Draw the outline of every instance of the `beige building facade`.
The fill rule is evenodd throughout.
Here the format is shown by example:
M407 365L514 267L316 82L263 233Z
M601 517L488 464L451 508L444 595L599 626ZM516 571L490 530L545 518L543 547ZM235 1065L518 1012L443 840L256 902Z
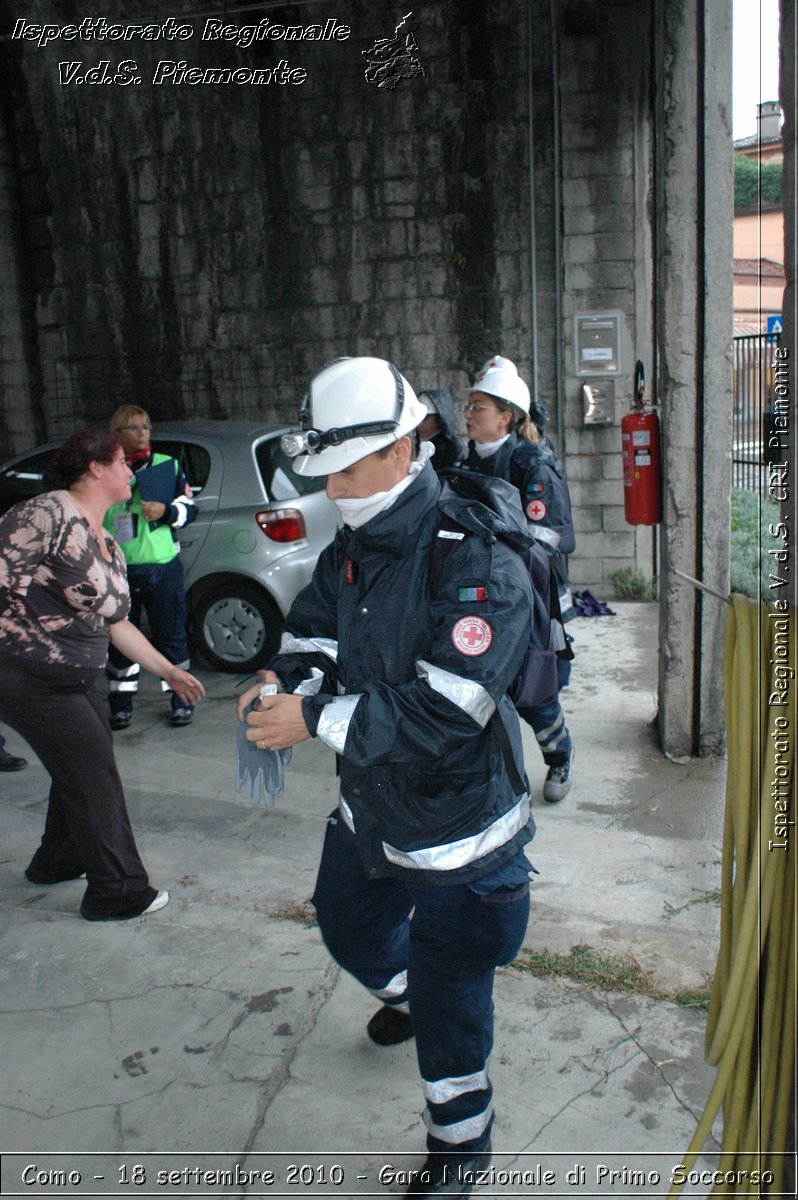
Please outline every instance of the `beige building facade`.
M785 279L784 216L782 205L763 200L748 210L735 210L733 227L734 284L733 303L734 333L742 335L767 332L768 318L782 314ZM759 104L756 135L735 141L733 151L763 165L783 161L783 142L781 132L781 109L778 101L769 101Z

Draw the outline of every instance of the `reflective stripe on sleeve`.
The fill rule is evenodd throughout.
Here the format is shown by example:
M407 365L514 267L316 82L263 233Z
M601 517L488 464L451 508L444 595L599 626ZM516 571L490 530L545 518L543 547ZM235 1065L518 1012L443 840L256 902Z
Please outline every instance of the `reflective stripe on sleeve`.
M433 1121L427 1109L424 1113L424 1121L428 1131L431 1135L444 1142L452 1144L457 1144L479 1138L488 1127L493 1113L492 1102L483 1112L475 1116L450 1125L437 1125Z
M423 1093L428 1102L438 1104L444 1104L464 1094L472 1091L487 1090L489 1085L488 1074L486 1069L466 1076L447 1078L435 1081L422 1080Z
M408 851L400 850L383 841L382 848L388 861L406 868L422 870L449 871L469 865L510 841L528 823L530 812L528 797L523 797L512 809L478 834L451 843Z
M187 520L189 508L195 508L194 502L182 497L177 497L172 501L172 505L177 509L178 515L177 519L172 524L172 528L179 528L185 525Z
M321 638L300 638L288 633L283 633L281 640L279 653L283 654L292 653L307 653L320 652L325 654L333 660L337 662L338 650L337 640Z
M300 683L294 690L294 694L305 696L311 696L319 693L324 676L322 671L315 667L311 668L311 675Z
M561 539L561 535L549 527L541 526L537 526L534 522L528 525L529 530L534 536L537 541L546 543L556 550L559 546Z
M342 755L350 723L357 705L361 698L361 694L351 694L337 698L324 706L317 727L317 734L328 746Z
M430 687L456 705L479 724L484 729L495 710L495 704L487 690L478 682L456 675L423 660L417 660L416 667L419 677L429 683Z

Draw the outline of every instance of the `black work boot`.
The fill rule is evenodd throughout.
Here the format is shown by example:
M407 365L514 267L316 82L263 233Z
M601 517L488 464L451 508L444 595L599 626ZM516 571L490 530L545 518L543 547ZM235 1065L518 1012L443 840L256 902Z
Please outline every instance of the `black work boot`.
M386 1046L398 1044L407 1040L414 1036L412 1021L409 1015L393 1007L385 1005L372 1016L367 1025L367 1033L370 1039L377 1044Z
M426 1197L444 1196L452 1198L469 1196L474 1187L483 1182L482 1173L489 1167L491 1160L491 1145L483 1151L467 1153L436 1152L428 1154L427 1159L404 1194L422 1200Z

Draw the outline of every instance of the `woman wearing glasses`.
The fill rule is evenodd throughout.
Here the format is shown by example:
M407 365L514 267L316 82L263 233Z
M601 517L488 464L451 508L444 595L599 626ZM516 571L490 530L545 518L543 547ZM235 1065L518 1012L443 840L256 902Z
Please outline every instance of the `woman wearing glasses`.
M465 420L470 449L462 467L507 480L518 490L530 529L549 556L564 623L575 616L564 555L573 552L575 541L568 490L561 466L549 444L543 442L535 422L530 418L531 400L529 390L511 359L495 355L482 366L472 387L465 390ZM558 697L547 704L518 709L519 715L533 727L548 770L543 789L544 800L554 804L570 791L573 748Z
M190 667L186 630L187 611L177 531L194 520L198 512L188 482L178 462L169 455L154 453L150 444L151 424L147 411L135 405L123 405L111 416L111 432L123 448L126 462L133 473L131 496L127 503L114 505L106 515L104 524L120 545L126 561L131 600L130 620L140 628L142 613L146 612L152 641L166 660L187 671ZM139 677L139 666L112 646L108 659L109 699L112 729L121 730L130 724ZM171 700L171 724L177 728L190 724L194 709L173 692Z

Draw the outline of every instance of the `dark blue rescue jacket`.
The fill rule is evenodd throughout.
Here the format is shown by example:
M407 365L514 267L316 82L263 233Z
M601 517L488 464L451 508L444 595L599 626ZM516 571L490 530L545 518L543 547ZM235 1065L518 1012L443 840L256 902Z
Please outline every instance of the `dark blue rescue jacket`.
M513 432L494 454L480 459L473 442L469 442L469 453L462 466L489 476L507 480L517 489L530 531L551 557L552 570L556 578L562 618L566 621L575 616L565 559L576 548L569 493L562 465L548 445L530 443Z
M304 693L303 710L308 729L338 752L341 816L356 837L367 873L412 878L428 883L468 883L501 867L534 835L528 797L510 784L501 742L522 779L524 771L518 718L506 692L524 657L530 638L531 588L522 560L502 536L526 531L523 515L510 488L499 513L443 489L429 464L390 508L355 531L345 526L319 558L311 583L299 594L288 615L280 653L269 664L288 690ZM444 586L428 587L432 542L440 535L450 544Z

